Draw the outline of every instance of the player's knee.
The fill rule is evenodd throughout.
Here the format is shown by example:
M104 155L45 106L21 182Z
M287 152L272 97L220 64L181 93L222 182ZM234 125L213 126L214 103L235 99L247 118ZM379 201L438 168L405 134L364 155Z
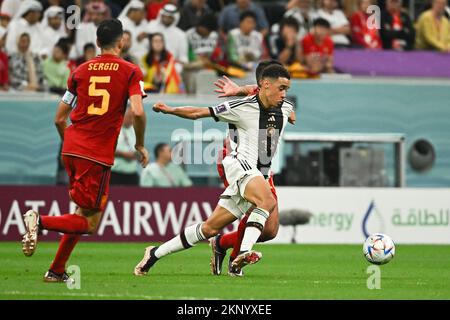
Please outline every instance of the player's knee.
M272 194L269 195L260 199L256 201L258 203L255 203L257 207L261 208L269 212L269 213L273 211L277 204L277 203Z
M208 239L217 235L220 231L220 230L212 226L211 226L205 222L202 226L202 232L204 236Z

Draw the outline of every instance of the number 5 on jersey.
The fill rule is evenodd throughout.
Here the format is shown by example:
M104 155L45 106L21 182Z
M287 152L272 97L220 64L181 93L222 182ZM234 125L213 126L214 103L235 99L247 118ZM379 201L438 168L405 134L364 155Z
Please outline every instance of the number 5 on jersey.
M109 106L110 96L109 92L105 89L100 89L96 88L96 83L110 83L110 76L91 76L89 82L90 82L89 91L89 96L94 97L102 97L101 107L95 107L94 103L90 104L88 108L88 114L95 115L101 115L105 114L108 110Z

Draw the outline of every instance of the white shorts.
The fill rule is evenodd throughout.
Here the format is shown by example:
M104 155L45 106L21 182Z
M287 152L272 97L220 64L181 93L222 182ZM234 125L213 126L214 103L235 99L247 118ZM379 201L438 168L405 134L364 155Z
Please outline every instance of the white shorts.
M241 197L240 196L224 197L220 196L222 197L219 200L218 205L227 210L234 215L237 219L241 219L252 206L252 204Z
M229 183L229 185L222 194L218 203L222 207L226 209L239 219L245 214L252 205L251 203L244 199L245 189L248 182L253 178L259 176L263 177L262 173L257 169L250 166L246 160L234 158L233 156L228 156L223 159L222 163L225 171L226 178Z

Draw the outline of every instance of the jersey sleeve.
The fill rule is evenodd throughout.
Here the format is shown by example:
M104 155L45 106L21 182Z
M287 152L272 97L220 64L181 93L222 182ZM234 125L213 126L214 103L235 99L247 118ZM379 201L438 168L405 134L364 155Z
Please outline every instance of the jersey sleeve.
M143 74L139 67L136 67L133 71L133 72L130 78L128 92L129 97L133 96L134 95L140 95L144 98L147 96L144 89L144 79Z
M296 111L294 105L289 101L285 99L283 105L282 104L282 109L283 115L287 117L289 119L291 118L291 114L294 113L294 119L295 119L297 115L296 116Z
M77 102L76 83L74 79L75 79L75 71L73 71L70 75L67 81L67 89L61 100L63 102L69 105L73 108L75 107Z
M230 123L236 123L239 119L239 115L236 109L229 104L231 103L227 101L219 105L213 107L209 107L209 110L211 115L214 119L216 121L220 121Z

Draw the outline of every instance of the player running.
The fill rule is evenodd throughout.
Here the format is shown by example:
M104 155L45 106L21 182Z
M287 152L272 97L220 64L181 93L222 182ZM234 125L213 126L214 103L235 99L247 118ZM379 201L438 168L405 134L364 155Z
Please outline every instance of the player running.
M223 261L226 255L226 249L233 248L229 258L228 269L229 276L243 276L243 270L232 266L232 262L237 256L239 252L249 214L245 214L241 220L236 231L225 234L219 234L210 240L210 245L212 249L212 254L210 262L211 270L214 275L220 275L222 271L222 267ZM253 85L239 86L225 76L214 83L219 88L214 91L220 94L219 97L242 96L246 96L258 94L262 72L265 68L271 65L283 65L275 60L267 60L259 63L256 69L256 80L259 85ZM271 213L257 242L265 242L274 239L278 232L279 227L278 210L278 204L272 213ZM229 154L231 149L229 140L226 139L223 150L219 153L219 157L217 167L218 173L225 187L229 186L222 163L222 159ZM267 180L271 188L273 196L277 201L277 196L272 173L271 171ZM291 124L295 124L295 111L292 111L288 119ZM253 208L250 208L248 213L250 213Z
M146 248L143 258L134 269L134 275L146 275L151 267L160 259L166 255L192 247L198 242L215 236L226 226L244 215L250 207L255 205L248 218L239 254L232 262L233 266L239 268L258 262L263 254L251 249L259 237L270 214L277 205L266 178L269 174L272 159L275 154L280 139L293 108L291 104L285 100L286 94L290 84L290 75L284 67L277 65L273 65L264 69L261 78L261 88L257 94L246 98L222 103L215 107L206 108L196 107L183 107L173 108L161 103L154 104L154 111L175 115L182 118L193 119L212 117L217 121L228 122L234 136L230 141L232 152L223 159L223 164L229 185L221 196L217 206L211 216L205 222L187 227L177 236L158 247L150 246Z
M69 179L69 197L78 205L75 214L66 214L56 217L43 215L31 210L25 213L24 220L26 231L22 241L22 248L25 255L30 257L36 251L38 232L44 229L64 233L54 260L44 278L44 282L69 282L69 276L65 271L65 265L81 234L93 234L99 223L108 198L110 173L110 168L113 164L116 144L121 127L128 100L134 117L133 123L136 136L135 148L140 156L141 165L145 167L148 162L148 153L144 146L144 136L146 124L146 117L141 99L146 96L142 89L143 77L139 67L125 61L119 57L123 44L123 31L121 22L115 18L101 23L97 30L97 44L101 49L101 55L81 65L73 71L68 81L68 88L59 104L55 118L55 124L63 142L62 157ZM69 114L72 125L66 126Z

